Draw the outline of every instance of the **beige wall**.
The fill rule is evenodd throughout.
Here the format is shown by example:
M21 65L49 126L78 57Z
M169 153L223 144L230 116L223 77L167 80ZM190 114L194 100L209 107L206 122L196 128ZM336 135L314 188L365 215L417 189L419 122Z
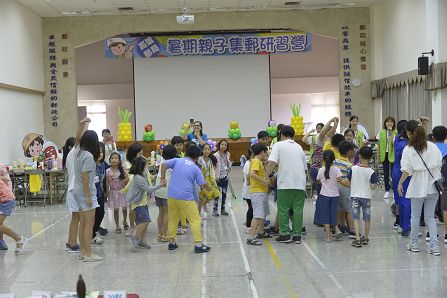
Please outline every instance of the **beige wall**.
M57 128L52 128L49 122L45 122L45 135L61 144L65 139L67 135L73 135L77 126L76 89L74 48L89 43L104 39L114 35L132 32L154 32L202 30L284 28L306 31L313 33L337 38L341 38L341 25L348 24L351 28L351 64L353 77L361 79L362 85L358 88L353 88L353 113L360 117L360 121L369 127L373 127L374 117L370 95L370 63L369 46L370 42L368 33L368 71L360 71L359 24L366 24L369 32L369 8L351 8L349 9L327 9L311 11L269 11L196 14L196 23L192 25L178 25L175 21L175 16L166 14L125 16L79 17L43 18L43 27L45 83L44 120L49 118L49 92L48 41L49 34L56 34L58 49L62 46L68 46L68 53L58 53L59 105L59 113L62 117ZM68 58L69 62L68 66L63 67L59 61L63 58ZM68 40L62 40L60 34L68 32ZM62 78L62 71L68 71L70 77ZM346 125L347 119L342 117L342 126ZM340 91L344 86L340 80ZM340 77L344 72L340 70Z

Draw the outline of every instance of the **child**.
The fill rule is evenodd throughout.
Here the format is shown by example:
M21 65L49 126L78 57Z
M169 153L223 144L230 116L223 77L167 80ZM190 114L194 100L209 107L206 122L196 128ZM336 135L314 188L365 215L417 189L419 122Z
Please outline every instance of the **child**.
M254 157L252 159L250 163L249 174L249 179L250 197L253 209L253 219L251 223L250 234L250 238L247 239L247 244L252 245L261 245L263 244L257 239L268 238L272 237L264 231L264 220L267 215L269 215L268 196L269 184L267 181L265 168L263 163L268 159L267 146L261 143L256 143L252 148Z
M355 238L354 228L352 218L352 206L349 185L341 183L338 188L339 192L338 209L337 216L341 232L347 234L351 239ZM342 178L346 178L349 170L353 166L349 159L354 156L355 152L354 151L355 145L346 141L341 141L338 146L340 157L335 160L334 165L339 168L342 174Z
M211 146L207 143L203 145L202 156L199 158L198 163L200 166L206 182L211 190L209 191L205 190L201 190L199 194L199 199L198 207L199 213L201 213L202 207L206 206L210 201L214 199L218 199L220 195L219 190L217 186L215 172L215 167L217 163L217 160L215 156L211 154Z
M176 241L176 232L178 223L182 214L185 214L187 219L190 223L195 244L194 253L204 253L210 251L210 247L202 243L201 230L200 226L201 220L194 197L194 189L196 184L204 188L209 189L203 176L202 172L195 163L200 155L200 149L194 145L189 145L186 150L186 158L175 158L164 162L161 166L161 182L166 182L166 173L167 169L173 169L168 191L168 235L169 241L168 250L174 250L178 248Z
M339 195L339 191L337 183L342 176L340 169L334 165L335 157L334 151L326 150L323 154L324 167L320 168L316 179L323 185L316 201L316 208L314 218L314 223L321 225L324 225L324 240L328 242L332 241L331 236L330 226L334 226L336 231L336 239L340 239L342 235L337 226L337 210Z
M159 214L157 219L158 229L158 233L157 240L164 242L168 241L167 237L168 223L168 216L167 193L167 188L165 187L159 189L155 191L155 196L156 204L159 208ZM177 153L175 147L171 145L166 145L163 149L162 158L159 163L162 164L165 160L169 160L175 158ZM166 175L167 184L168 186L171 177L172 169L168 169ZM161 176L161 171L159 171L156 180L156 185L160 184Z
M100 153L98 158L96 162L96 171L95 182L97 198L99 206L95 209L95 219L93 227L93 231L92 238L93 236L92 244L103 244L104 240L99 234L100 226L105 214L104 207L105 197L105 186L104 188L107 165L104 160L105 144L101 142L99 143L100 149Z
M248 149L248 160L245 162L243 170L243 178L244 182L242 190L242 198L247 202L248 208L246 215L246 222L247 232L251 231L250 230L251 224L253 217L253 212L252 203L250 197L249 187L250 183L249 182L249 172L251 160L253 157L253 151L251 147L251 145Z
M128 176L123 167L121 161L121 155L117 152L113 152L110 157L110 163L111 167L106 171L106 182L107 196L108 200L107 203L107 207L114 210L114 217L116 228L115 233L121 235L122 231L119 224L119 209L122 208L123 222L123 226L125 231L129 231L129 226L127 222L127 207L128 205L126 201L125 194L120 191L126 186Z
M149 185L147 174L147 162L145 157L138 157L134 162L128 174L134 175L129 187L126 197L127 201L130 205L131 210L135 210L135 222L136 224L135 235L130 235L131 243L137 248L148 249L152 248L144 241L144 237L147 231L150 220L147 195L166 185L166 181L161 181L159 185L153 186Z
M116 143L114 142L113 137L109 129L103 129L102 132L103 142L105 146L104 157L105 162L109 165L110 157L112 153L112 152L117 151Z
M183 151L184 145L184 141L182 137L178 136L174 136L171 140L171 146L172 144L175 148L177 153L177 157L180 158L186 157L185 156Z
M19 235L14 231L10 228L4 224L6 217L11 215L12 210L16 206L16 202L14 194L12 190L12 182L6 168L3 164L0 164L0 250L7 250L8 247L3 239L3 234L4 234L12 238L16 241L16 246L15 253L18 254L23 251L28 239L24 237Z
M346 141L352 144L354 149L354 152L350 158L350 162L354 165L358 164L359 162L359 156L358 152L359 150L358 146L354 143L355 133L353 130L348 128L344 132L345 141Z
M228 216L228 212L226 212L225 207L226 198L227 194L228 182L228 176L231 170L231 166L232 162L230 160L230 153L228 152L229 148L227 141L223 139L219 141L217 145L218 151L214 155L217 159L216 172L216 176L217 184L221 193L222 197L221 206L221 215ZM214 200L213 216L218 217L219 215L218 210L219 200L218 198Z
M352 218L353 216L356 239L352 242L352 246L356 247L360 247L369 243L369 235L371 215L371 201L372 195L371 190L374 190L378 181L378 177L374 170L369 167L369 161L373 155L373 151L370 147L364 146L359 151L360 157L360 161L359 165L353 166L349 171L347 177L350 181L351 188L352 210ZM360 238L359 224L360 208L362 208L363 218L365 225L365 235Z
M257 135L258 142L263 144L267 146L268 146L269 142L269 135L267 131L259 131Z

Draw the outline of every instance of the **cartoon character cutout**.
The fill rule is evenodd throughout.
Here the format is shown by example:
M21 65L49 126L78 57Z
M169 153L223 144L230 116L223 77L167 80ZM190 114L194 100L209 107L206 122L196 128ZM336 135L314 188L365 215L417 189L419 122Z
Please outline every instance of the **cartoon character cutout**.
M42 135L35 133L28 133L24 138L22 142L23 151L25 156L29 158L38 158L38 160L44 160L50 158L57 159L58 155L58 149L57 145L52 142L45 139Z
M43 136L36 133L28 133L24 138L22 142L23 151L25 156L30 158L37 157L41 154L43 147L44 141Z
M134 44L128 44L126 40L120 37L112 37L114 38L109 38L107 41L107 46L110 50L113 55L119 58L124 58L131 59L132 57L132 53L134 48Z

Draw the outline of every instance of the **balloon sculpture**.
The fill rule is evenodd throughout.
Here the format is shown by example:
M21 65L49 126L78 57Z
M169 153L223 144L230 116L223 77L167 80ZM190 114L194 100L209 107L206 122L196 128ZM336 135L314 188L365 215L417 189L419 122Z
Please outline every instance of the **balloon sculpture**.
M269 135L269 136L273 138L277 136L277 130L276 121L274 120L270 120L268 123L268 128L267 126L266 130Z
M118 141L131 141L132 139L132 129L131 124L129 121L130 115L131 117L131 112L128 110L122 110L118 107L118 113L120 121L118 125L119 126L118 133Z
M156 132L152 131L152 125L150 124L148 124L144 126L145 132L143 134L143 141L147 142L151 142L155 140L155 133Z
M156 149L157 147L157 151L161 154L161 153L164 148L164 146L168 145L169 143L169 141L167 140L163 141L159 141L161 142L157 145Z
M239 127L239 123L237 121L233 121L230 123L230 127L228 131L228 137L231 139L236 140L240 138L241 136L241 132Z
M182 136L189 133L192 133L193 131L189 124L186 122L184 123L183 123L181 128L179 132L179 135Z
M258 139L255 137L250 140L251 141L251 145L253 145L257 143L258 143Z
M293 104L292 106L291 104L291 108L293 116L291 118L291 125L294 129L295 131L295 135L303 135L304 133L304 127L303 118L300 114L300 104L296 105L297 104Z
M211 151L216 151L217 147L216 149L217 145L217 142L210 139L206 142L210 145L211 149Z

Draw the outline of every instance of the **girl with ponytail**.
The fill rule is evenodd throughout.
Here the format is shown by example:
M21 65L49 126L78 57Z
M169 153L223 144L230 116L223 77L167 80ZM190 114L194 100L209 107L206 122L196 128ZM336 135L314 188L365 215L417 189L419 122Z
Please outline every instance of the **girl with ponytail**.
M329 242L332 240L331 235L330 226L334 227L336 232L335 236L338 240L342 237L342 233L339 230L337 224L337 210L339 195L338 183L342 175L342 174L339 168L333 165L336 156L332 150L325 150L323 153L323 157L324 167L320 168L317 175L317 181L323 185L317 199L314 217L314 223L318 225L324 225L324 235L325 241Z

